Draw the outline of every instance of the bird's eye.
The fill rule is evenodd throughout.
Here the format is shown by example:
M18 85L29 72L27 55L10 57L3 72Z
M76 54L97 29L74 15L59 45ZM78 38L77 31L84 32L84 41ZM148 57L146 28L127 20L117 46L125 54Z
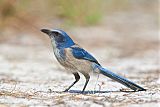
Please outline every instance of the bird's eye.
M54 32L56 37L57 35L58 37L58 32Z

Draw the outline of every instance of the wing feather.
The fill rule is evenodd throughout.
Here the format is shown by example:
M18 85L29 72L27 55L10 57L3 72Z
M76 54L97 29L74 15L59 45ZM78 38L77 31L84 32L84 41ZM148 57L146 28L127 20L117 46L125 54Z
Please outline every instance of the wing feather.
M74 45L70 47L72 49L72 53L75 58L80 59L89 60L89 61L97 63L99 66L100 64L98 62L93 56L83 49L76 45L77 46Z

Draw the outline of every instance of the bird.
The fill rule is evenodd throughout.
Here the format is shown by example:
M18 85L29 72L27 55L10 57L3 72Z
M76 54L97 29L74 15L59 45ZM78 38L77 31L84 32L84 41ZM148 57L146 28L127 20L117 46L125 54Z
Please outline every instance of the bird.
M68 71L69 71L74 75L75 79L75 81L67 88L63 91L65 92L69 91L72 86L73 86L79 81L80 77L79 73L83 74L86 80L83 88L82 93L84 92L88 83L90 79L90 77L89 73L92 72L103 74L103 75L108 77L120 83L136 92L137 91L146 91L146 89L123 77L117 74L116 74L109 70L101 66L101 65L91 54L74 42L66 32L60 29L48 29L44 28L40 31L48 35L51 40L52 47L53 47L54 54L59 63Z

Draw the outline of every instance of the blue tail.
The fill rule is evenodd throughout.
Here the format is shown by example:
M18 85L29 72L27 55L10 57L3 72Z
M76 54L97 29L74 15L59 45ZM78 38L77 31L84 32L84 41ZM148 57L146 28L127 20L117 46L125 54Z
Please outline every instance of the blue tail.
M135 91L145 91L147 90L143 88L136 84L131 81L130 81L127 79L112 72L106 69L101 67L102 66L97 67L99 68L100 72L101 73L106 76L122 84L131 89Z

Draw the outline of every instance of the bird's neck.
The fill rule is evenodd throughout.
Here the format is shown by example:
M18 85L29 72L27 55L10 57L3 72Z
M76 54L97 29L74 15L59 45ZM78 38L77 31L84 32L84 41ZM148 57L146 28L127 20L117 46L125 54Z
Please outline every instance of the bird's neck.
M71 44L71 43L67 44L57 44L55 47L59 49L69 48L70 47L76 44L74 43Z
M54 49L58 49L56 48L61 49L62 49L70 47L76 44L71 40L64 43L57 43L55 40L51 40L51 41L53 48Z

